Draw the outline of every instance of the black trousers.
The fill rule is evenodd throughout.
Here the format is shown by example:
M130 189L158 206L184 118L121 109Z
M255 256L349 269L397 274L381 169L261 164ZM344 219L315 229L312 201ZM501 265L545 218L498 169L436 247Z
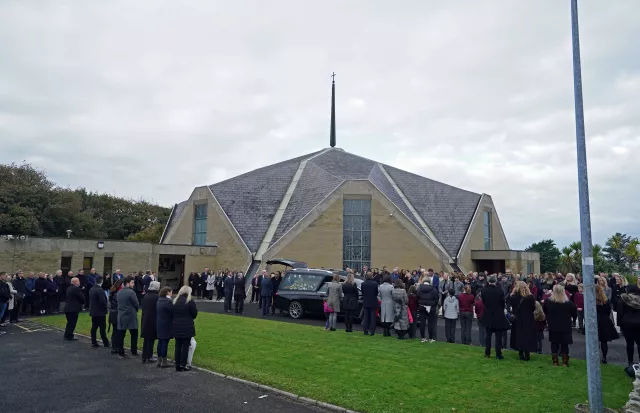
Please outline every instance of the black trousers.
M227 312L227 311L231 311L232 305L232 299L233 297L232 292L228 291L230 292L225 292L224 297L224 311Z
M240 295L237 295L234 297L235 301L235 313L242 313L243 311L244 305L244 301L245 297Z
M485 348L485 355L490 355L491 351L491 338L495 333L495 351L497 356L502 356L502 337L503 331L489 328L487 328Z
M100 335L104 346L107 347L109 346L109 341L107 337L106 330L106 316L92 316L91 337L92 344L98 344L97 341L96 335L98 328L100 331Z
M456 327L457 319L451 319L445 318L445 333L447 342L451 343L455 343Z
M250 301L252 302L256 301L255 302L259 301L260 294L260 290L256 288L252 288L252 295Z
M376 326L376 307L364 307L363 310L363 316L362 325L364 332L373 335L375 334Z
M53 295L47 295L46 298L46 311L49 315L55 312L59 309L58 298L57 294Z
M153 350L155 339L153 338L144 338L143 341L142 359L148 360L153 358Z
M78 316L79 312L67 312L65 314L67 322L65 328L64 337L67 339L72 339L74 336L74 332L77 324Z
M114 339L114 345L118 350L119 355L125 355L124 348L124 341L126 334L127 330L123 330L117 329ZM130 329L129 332L131 337L130 338L131 347L130 348L132 354L137 354L138 333L138 329Z
M90 287L88 286L87 285L83 291L85 300L84 308L87 309L89 308L90 301L89 294Z
M187 361L190 342L191 338L175 338L175 353L174 357L177 371L178 369L187 365Z
M551 343L551 350L552 354L562 354L569 355L569 345L565 343L561 344L555 343Z
M35 293L33 297L35 314L40 315L42 310L46 310L45 301L45 297L44 293L39 292L35 292Z
M344 319L345 327L346 331L352 331L353 327L353 321L355 317L355 310L344 310Z
M25 300L18 298L16 295L14 303L14 307L10 315L10 321L13 322L17 321L22 310L23 302Z
M633 365L635 349L634 345L637 346L639 355L640 355L640 329L623 328L622 330L626 343L626 349L628 361L628 365Z
M216 300L219 300L223 298L223 289L219 287L216 287L216 291L217 295L216 296Z

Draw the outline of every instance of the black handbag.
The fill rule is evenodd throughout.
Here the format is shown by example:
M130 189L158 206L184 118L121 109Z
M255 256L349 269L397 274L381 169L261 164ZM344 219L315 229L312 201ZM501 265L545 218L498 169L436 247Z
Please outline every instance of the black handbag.
M516 315L510 312L508 313L507 314L507 318L511 324L515 323L517 319ZM517 307L516 312L518 311L524 299L524 297L521 297L521 300Z

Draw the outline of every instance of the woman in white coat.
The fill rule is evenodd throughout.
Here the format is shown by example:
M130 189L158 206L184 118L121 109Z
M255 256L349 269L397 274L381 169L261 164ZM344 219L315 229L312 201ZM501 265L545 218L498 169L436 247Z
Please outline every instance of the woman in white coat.
M210 271L207 275L206 284L206 288L207 298L210 300L214 299L213 298L213 292L214 292L216 288L215 283L216 279L215 275L211 272Z
M383 336L391 336L390 329L391 329L391 325L394 321L395 312L394 303L392 292L394 288L391 283L392 281L391 275L384 275L383 281L378 290L378 298L380 302L380 320L384 330Z

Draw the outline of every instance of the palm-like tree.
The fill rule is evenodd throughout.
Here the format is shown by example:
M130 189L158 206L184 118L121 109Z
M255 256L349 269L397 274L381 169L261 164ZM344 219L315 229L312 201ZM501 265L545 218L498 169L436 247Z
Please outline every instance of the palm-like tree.
M632 269L634 264L640 263L640 241L637 239L633 239L627 246L624 252L628 262L630 269Z
M576 268L575 253L574 249L570 246L562 248L561 252L560 263L560 267L564 273L576 272Z

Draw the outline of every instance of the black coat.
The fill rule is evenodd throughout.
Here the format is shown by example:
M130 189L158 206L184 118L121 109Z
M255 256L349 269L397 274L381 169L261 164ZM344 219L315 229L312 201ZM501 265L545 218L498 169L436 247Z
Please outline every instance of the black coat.
M378 283L370 279L368 279L361 284L361 290L364 308L378 308Z
M342 284L343 298L342 309L346 311L354 311L358 309L358 305L359 293L357 287L355 283L346 283L346 282Z
M141 337L148 339L157 339L157 307L158 295L156 291L147 291L142 301L141 333Z
M195 302L192 300L187 303L186 300L186 296L183 295L179 297L174 305L173 320L173 334L176 339L188 339L196 336L194 320L197 316L198 312Z
M261 281L261 287L260 291L261 297L271 297L273 294L273 286L272 281L269 277L264 277Z
M246 297L245 282L245 278L243 277L236 277L234 281L234 285L235 289L234 292L234 296L237 297L236 300L239 298L242 299Z
M280 277L276 276L272 278L273 292L273 294L277 293L280 284L282 280L282 277Z
M47 281L49 281L45 278L37 278L35 281L35 289L36 293L39 293L44 294L44 290L47 289Z
M611 311L611 306L609 302L607 302L601 305L596 305L597 318L598 330L598 337L600 342L609 342L619 338L619 335L610 317Z
M157 299L156 308L156 334L158 339L171 339L173 336L172 329L173 331L173 322L174 306L171 299L166 297L161 297Z
M112 286L112 282L111 277L107 278L106 276L103 280L102 286L103 290L110 290Z
M621 295L619 300L617 316L617 324L624 330L635 330L636 332L640 332L640 292L636 287L633 289L628 287L628 292Z
M11 300L11 291L9 287L8 283L4 282L5 281L0 281L0 303L4 304Z
M17 291L17 295L18 299L22 299L25 295L26 293L26 289L25 282L23 278L16 277L12 282L13 288Z
M434 307L438 304L439 300L439 294L435 287L431 285L427 284L421 284L418 288L417 294L418 298L418 304L421 306L429 306Z
M512 310L512 314L516 316L516 321L512 324L511 343L511 347L520 351L529 352L537 351L537 332L535 326L534 312L535 310L535 297L531 295L524 297L516 294L510 296L510 303Z
M118 307L117 292L116 290L116 292L112 292L110 293L109 304L109 323L114 325L117 326Z
M511 327L504 313L505 305L505 297L501 288L494 284L489 284L483 289L482 298L485 309L480 321L488 328L500 331L507 330Z
M544 302L543 306L549 331L549 340L551 343L562 344L573 344L572 335L572 319L577 317L577 311L575 306L572 302L568 301L560 303L548 299Z
M65 313L78 313L82 311L85 300L83 292L80 287L72 285L67 289L66 295L65 308Z
M134 278L134 290L136 293L140 293L143 292L144 288L144 281L142 276L140 275L136 275Z
M89 307L91 317L106 316L108 312L108 304L106 296L103 289L99 286L95 285L89 291Z

